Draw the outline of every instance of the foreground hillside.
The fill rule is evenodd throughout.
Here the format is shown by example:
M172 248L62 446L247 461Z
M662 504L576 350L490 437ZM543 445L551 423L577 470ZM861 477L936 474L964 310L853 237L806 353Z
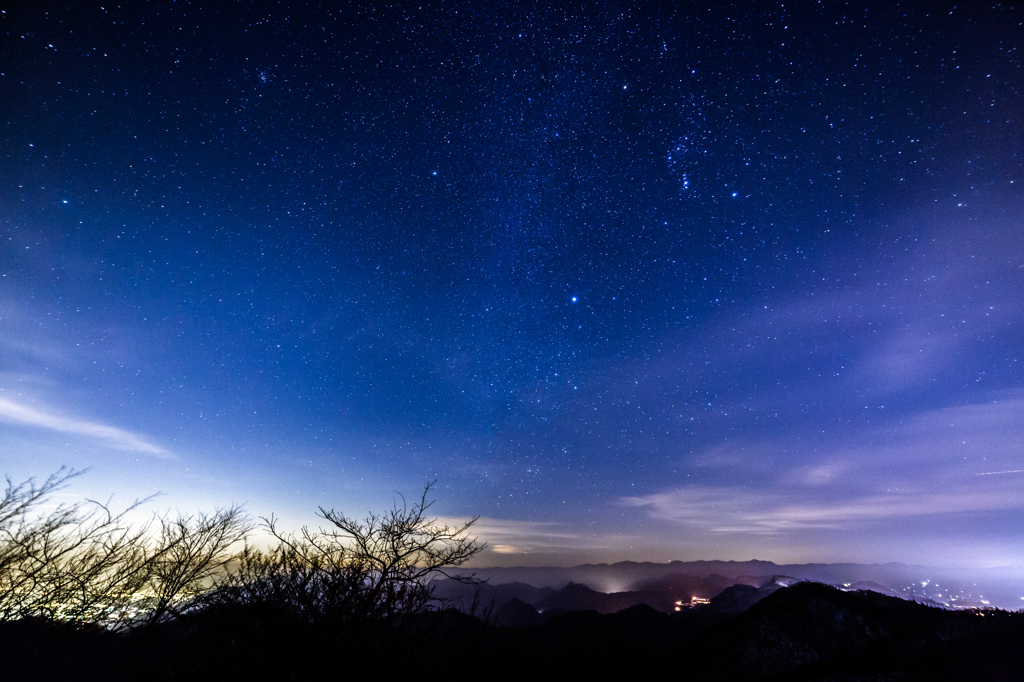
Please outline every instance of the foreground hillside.
M528 675L664 674L667 669L683 680L874 680L963 679L1016 680L1024 666L1024 614L943 610L872 592L849 592L805 581L789 587L732 585L705 606L668 615L643 604L605 615L592 610L561 613L540 624L516 627L488 624L456 610L437 612L409 621L385 646L358 633L309 628L278 613L256 609L198 613L162 626L144 639L43 621L19 621L0 624L0 651L8 679L123 679L186 680L223 678L294 679L360 675L385 670L424 679L460 676L516 679Z
M769 678L784 679L974 679L1001 680L1020 679L1024 664L1024 615L999 611L952 611L939 609L867 591L845 592L816 583L801 583L774 593L743 613L699 637L688 648L687 662L697 679Z
M489 633L490 657L506 661L506 669L524 674L540 669L563 674L640 673L659 674L670 668L682 679L709 680L788 680L965 679L1018 680L1024 665L1024 614L944 610L868 591L846 592L821 584L805 582L765 592L742 584L727 589L704 607L669 616L642 604L614 614L601 615L593 611L562 614L537 627L495 628Z

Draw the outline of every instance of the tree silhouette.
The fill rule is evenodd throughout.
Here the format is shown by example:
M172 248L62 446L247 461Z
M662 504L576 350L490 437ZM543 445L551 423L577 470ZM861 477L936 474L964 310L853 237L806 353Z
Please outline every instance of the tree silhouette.
M320 516L334 526L328 530L321 530L319 539L331 545L348 547L350 565L356 566L363 579L364 599L370 611L390 623L399 615L423 612L432 601L432 592L427 581L437 575L468 581L464 576L448 574L447 569L460 566L484 549L485 545L477 542L468 535L478 516L458 526L440 525L426 514L433 502L427 499L434 482L426 485L419 502L410 507L404 503L381 515L370 513L364 521L358 521L333 510L320 509Z
M379 644L395 639L400 627L408 625L410 617L421 615L437 606L429 580L439 574L472 583L474 578L449 574L448 569L462 565L486 547L469 535L477 517L455 526L444 524L429 516L431 483L426 486L419 501L410 506L404 502L383 514L371 513L361 522L336 511L320 508L319 516L331 525L314 531L304 527L297 535L280 532L275 517L263 518L264 527L278 543L267 551L249 547L240 555L239 565L218 589L210 593L211 603L256 606L271 609L316 627Z
M145 618L148 628L165 618L181 615L180 606L193 604L207 590L211 589L222 578L229 563L238 559L239 554L231 551L233 545L246 537L252 529L252 524L242 508L238 505L209 514L179 515L174 518L164 517L160 519L160 533L149 560L147 587L152 596L152 603Z
M38 660L54 661L48 669L58 678L87 664L99 679L131 677L133 669L156 661L169 678L204 673L314 677L332 670L337 658L318 656L321 650L348 657L351 672L381 661L396 665L416 661L437 671L455 664L468 645L464 626L452 637L452 617L440 611L429 580L441 574L468 583L475 579L450 573L486 547L470 535L477 518L451 526L429 516L431 482L415 504L397 503L388 511L358 520L331 509L319 508L325 528L284 534L273 516L261 519L272 540L270 548L259 549L249 541L253 525L240 506L205 513L155 516L143 524L131 524L127 517L149 499L135 502L121 513L94 501L51 506L51 497L83 472L63 468L39 484L34 478L17 485L9 481L0 498L0 632L6 640L22 642L17 652L7 651L4 666L22 676L39 674ZM297 651L297 658L280 658L280 650Z
M92 502L61 505L48 513L37 514L37 509L46 503L51 495L83 472L62 468L38 485L33 478L15 486L9 478L0 505L0 620L12 620L29 617L95 622L126 611L129 603L147 582L150 554L146 541L149 525L134 527L126 521L126 516L147 500L137 501L120 513L113 513L108 504Z
M248 534L252 526L240 507L190 516L164 517L133 526L126 518L151 498L136 501L121 512L114 513L109 505L91 501L60 506L46 514L37 512L53 494L83 472L62 468L38 485L33 478L16 486L9 480L0 502L0 622L32 617L100 624L112 629L125 629L143 622L153 624L210 585L219 572L234 556L228 548Z

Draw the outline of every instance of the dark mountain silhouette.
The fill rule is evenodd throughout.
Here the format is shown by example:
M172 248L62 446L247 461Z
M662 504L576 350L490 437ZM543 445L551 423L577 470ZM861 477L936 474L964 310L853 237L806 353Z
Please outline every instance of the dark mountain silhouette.
M784 587L789 580L781 577L758 588L744 584L731 585L704 606L670 615L641 604L612 614L578 611L557 615L538 626L490 628L480 651L487 661L501 660L499 679L514 679L525 675L630 676L677 674L684 679L733 680L946 680L959 679L1020 680L1024 664L1024 614L999 611L961 611L941 609L869 591L848 592L829 586L805 581Z
M983 612L942 610L870 591L845 592L819 583L803 582L774 592L734 619L728 620L696 638L684 663L696 679L1018 679L1024 667L1024 618L1021 614L996 611Z
M527 583L517 582L494 584L487 583L469 584L454 580L440 580L432 583L434 595L443 606L457 608L467 612L475 610L478 614L497 609L511 600L518 600L527 604L535 604L556 592L554 586L536 587Z
M600 614L611 614L642 604L667 615L692 607L694 598L705 600L715 598L735 585L750 588L744 594L758 595L758 599L780 585L795 583L796 578L746 576L731 578L713 574L705 578L682 574L672 574L664 577L643 582L638 590L612 593L599 592L585 585L571 582L560 589L535 587L522 583L469 585L455 581L440 581L433 584L439 603L487 618L487 614L503 614L502 626L519 623L526 613L522 606L516 605L504 610L512 602L530 606L538 617L531 616L522 624L536 624L548 621L555 616L576 611L594 611ZM736 597L745 608L754 602L747 603L744 598ZM742 609L730 607L730 613L737 613Z
M727 588L711 599L709 604L700 610L699 615L710 622L717 622L737 615L745 611L761 600L781 587L778 582L770 582L759 588L744 584L737 584Z
M621 592L609 594L598 592L582 584L571 583L556 592L540 600L535 605L540 612L564 612L592 610L602 614L614 613L644 603L644 594L637 592Z
M610 614L589 610L539 612L534 606L513 597L492 613L490 623L455 609L423 613L395 624L389 646L381 649L372 632L311 626L286 612L256 605L209 609L161 625L142 640L77 625L28 620L0 624L0 648L5 676L15 679L136 679L141 670L153 680L249 678L254 679L314 679L331 673L339 656L347 661L345 671L354 676L386 666L416 666L426 679L471 671L496 679L561 676L573 678L672 674L695 680L914 680L955 679L1020 680L1024 662L1024 612L945 610L870 591L845 591L826 585L779 576L729 585L705 604L669 614L640 602ZM558 600L559 609L592 603L605 607L645 592L603 596L582 585L569 585L538 600Z
M622 562L611 564L590 564L572 567L537 567L479 568L468 571L496 586L514 582L539 588L548 586L560 588L571 582L585 585L599 592L610 593L647 590L664 580L672 580L672 576L701 576L708 580L720 575L732 584L741 582L760 587L755 576L789 575L799 579L856 589L858 584L873 590L922 601L929 600L937 604L988 606L1015 609L1021 606L1020 596L1024 594L1024 577L1019 570L1003 567L984 569L940 568L897 563L877 564L777 564L766 561L677 561L668 563ZM527 603L535 603L529 598L518 594L514 596Z
M505 603L494 612L493 621L496 625L512 627L525 627L541 625L545 619L533 606L514 598Z
M640 583L634 590L646 594L655 594L664 593L668 595L668 611L672 611L671 606L677 601L690 602L693 597L708 599L718 594L727 587L738 583L749 584L759 588L766 579L749 576L730 578L716 574L712 574L704 578L695 575L675 573L660 578L650 580ZM649 605L658 608L654 603Z
M887 587L873 581L869 581L865 580L854 583L849 586L849 591L869 591L892 596L898 596L894 591Z

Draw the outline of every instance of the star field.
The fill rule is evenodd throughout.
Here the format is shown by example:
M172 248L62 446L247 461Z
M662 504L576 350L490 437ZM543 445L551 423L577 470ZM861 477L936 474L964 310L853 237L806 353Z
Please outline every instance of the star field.
M44 475L62 464L93 469L77 486L98 497L167 493L159 504L206 509L236 501L298 527L319 505L360 512L438 479L438 514L481 517L481 534L503 548L483 563L571 563L628 559L756 558L783 561L947 561L1019 564L1024 506L1024 158L1024 15L1017 6L714 3L712 7L439 3L359 4L145 2L126 5L23 6L0 13L0 457L12 479Z

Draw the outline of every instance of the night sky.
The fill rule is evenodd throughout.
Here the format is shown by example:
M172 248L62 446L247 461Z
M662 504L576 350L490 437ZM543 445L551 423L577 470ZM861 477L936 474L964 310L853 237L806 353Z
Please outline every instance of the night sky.
M64 493L121 503L162 490L147 510L207 510L241 501L254 516L276 514L286 528L315 523L318 504L361 516L437 480L434 511L444 519L480 515L481 565L571 564L589 561L758 558L779 561L899 561L964 565L1024 564L1024 9L1005 3L972 10L945 4L715 3L711 9L663 3L513 4L454 2L393 4L218 2L10 3L0 16L0 467L16 481L67 466L92 469Z

